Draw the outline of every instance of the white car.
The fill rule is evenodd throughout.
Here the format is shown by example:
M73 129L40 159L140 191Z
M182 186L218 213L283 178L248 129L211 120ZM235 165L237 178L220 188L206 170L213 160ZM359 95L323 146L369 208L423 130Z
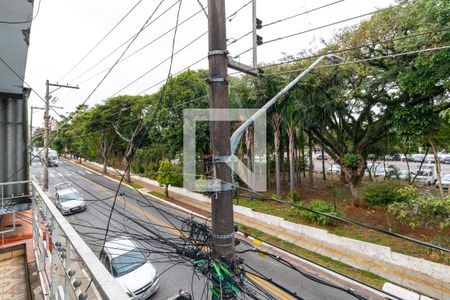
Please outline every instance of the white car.
M340 165L335 163L336 164L333 164L329 167L327 171L333 173L340 173L341 171L341 167Z
M67 215L75 213L86 210L86 203L84 200L83 195L73 188L69 182L64 182L54 186L56 192L55 196L56 200L56 205L63 215Z
M105 243L104 249L101 253L100 258L101 261L107 269L126 290L128 295L133 299L147 299L156 292L159 287L159 278L156 270L144 253L140 250L135 242L131 238L125 237L119 237Z
M448 174L444 175L441 179L442 186L445 190L446 189L449 187L450 183L450 174ZM436 188L440 187L439 186L437 181L436 184Z
M432 172L429 170L422 170L420 171L419 171L416 177L416 182L421 183L428 185L431 185L435 183L435 181Z

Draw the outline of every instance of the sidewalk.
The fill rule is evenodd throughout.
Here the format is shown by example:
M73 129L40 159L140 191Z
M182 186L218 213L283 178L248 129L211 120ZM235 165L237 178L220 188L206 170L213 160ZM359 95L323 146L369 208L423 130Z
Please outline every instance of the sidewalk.
M286 241L305 249L321 254L359 269L369 271L395 283L432 296L439 299L450 299L450 266L438 264L421 259L393 252L390 248L347 238L340 237L330 234L325 230L288 222L278 217L252 211L248 208L234 205L235 222L258 230L262 232ZM169 192L170 199L165 200L208 217L210 216L210 200L205 196L193 193L180 188L170 187ZM157 182L137 175L131 175L132 181L142 186L139 191L147 195L149 191L163 192L163 188L159 186ZM102 172L102 165L90 162L83 162L83 166L100 173ZM115 180L114 176L120 176L113 168L108 168L108 176Z

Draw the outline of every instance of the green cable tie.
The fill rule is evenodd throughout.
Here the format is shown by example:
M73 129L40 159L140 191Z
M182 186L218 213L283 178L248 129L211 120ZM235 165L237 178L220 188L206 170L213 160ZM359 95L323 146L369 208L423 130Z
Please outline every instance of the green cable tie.
M219 266L215 263L213 263L212 266L214 269L216 273L216 277L219 278L220 281L223 281L224 279L224 277L221 272Z
M210 286L210 291L211 291L214 297L219 297L220 295L220 293L215 289L211 287Z
M205 260L198 260L193 262L195 263L193 264L198 265L203 265L205 262Z
M233 278L234 276L234 274L229 271L228 268L227 269L224 265L220 265L220 268L224 274L228 277Z

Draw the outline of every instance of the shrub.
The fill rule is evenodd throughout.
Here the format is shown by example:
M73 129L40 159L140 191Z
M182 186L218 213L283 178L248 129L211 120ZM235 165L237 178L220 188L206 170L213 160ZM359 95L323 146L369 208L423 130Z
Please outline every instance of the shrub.
M393 216L402 222L413 228L421 226L431 226L433 227L438 226L442 228L450 228L450 196L445 198L441 198L430 196L431 197L418 196L417 193L413 192L411 188L407 187L400 190L399 193L405 195L407 201L403 202L397 202L393 203L388 206L388 212Z
M296 191L295 190L293 194L293 198L292 200L290 196L288 197L288 201L295 203L298 201L299 201L300 197L300 194Z
M396 180L385 180L381 182L375 182L368 185L361 190L360 195L361 199L362 199L369 204L375 206L384 206L394 202L400 202L405 201L405 196L398 192L406 184Z
M312 200L309 204L303 205L312 210L319 212L326 213L333 216L341 216L342 213L335 211L333 205L329 203L322 200ZM305 210L300 210L300 214L310 221L318 223L322 225L333 225L335 222L335 220L328 217Z

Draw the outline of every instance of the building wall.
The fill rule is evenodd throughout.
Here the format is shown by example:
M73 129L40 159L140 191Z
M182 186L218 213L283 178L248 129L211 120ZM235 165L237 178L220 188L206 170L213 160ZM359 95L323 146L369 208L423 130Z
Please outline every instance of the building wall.
M29 171L27 159L28 155L27 138L27 117L26 102L21 95L10 95L0 94L0 183L6 182L23 181L29 179L28 171ZM24 201L19 197L27 193L26 186L22 184L10 186L0 186L0 198L10 198L16 204Z

